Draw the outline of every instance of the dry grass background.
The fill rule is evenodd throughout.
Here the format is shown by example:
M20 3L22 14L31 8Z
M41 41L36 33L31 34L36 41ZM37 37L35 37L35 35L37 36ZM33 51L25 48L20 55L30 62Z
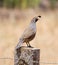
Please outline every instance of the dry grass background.
M44 61L42 62L49 62L47 63L53 62L51 63L56 62L54 63L58 62L58 11L57 10L55 11L49 11L44 13L40 11L36 11L32 9L30 10L26 10L22 11L18 10L4 10L6 11L2 10L0 10L7 13L8 11L10 15L10 16L7 20L5 17L5 20L2 16L2 19L0 16L0 65L10 65L11 62L11 65L14 65L14 60L12 59L1 59L4 58L14 58L14 48L18 42L19 39L21 35L26 27L27 26L28 26L31 20L34 16L41 15L42 17L37 23L37 32L36 36L34 40L30 42L32 46L39 48L40 48L40 62ZM18 20L18 16L15 20L14 15L19 15L19 19ZM41 62L41 65L50 65L50 64L42 64ZM53 64L55 65L57 64ZM51 65L54 65L52 64Z

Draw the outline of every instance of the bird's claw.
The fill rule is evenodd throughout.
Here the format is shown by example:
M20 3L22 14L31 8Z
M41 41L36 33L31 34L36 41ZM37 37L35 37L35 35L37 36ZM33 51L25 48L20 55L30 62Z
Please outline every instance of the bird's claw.
M30 45L27 47L32 48L34 48Z

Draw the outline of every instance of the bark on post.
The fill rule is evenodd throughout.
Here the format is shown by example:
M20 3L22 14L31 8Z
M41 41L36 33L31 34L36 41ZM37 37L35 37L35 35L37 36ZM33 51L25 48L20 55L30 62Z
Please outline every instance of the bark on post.
M16 50L15 52L14 61L14 65L39 65L40 57L40 49L35 48L31 48L22 46L22 47Z

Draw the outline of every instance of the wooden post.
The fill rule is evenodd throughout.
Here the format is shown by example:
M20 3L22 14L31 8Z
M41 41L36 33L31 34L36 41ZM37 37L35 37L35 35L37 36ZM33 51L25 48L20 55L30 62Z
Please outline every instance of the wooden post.
M40 49L35 48L31 48L23 46L22 47L16 50L15 52L14 61L14 65L39 65L40 57Z

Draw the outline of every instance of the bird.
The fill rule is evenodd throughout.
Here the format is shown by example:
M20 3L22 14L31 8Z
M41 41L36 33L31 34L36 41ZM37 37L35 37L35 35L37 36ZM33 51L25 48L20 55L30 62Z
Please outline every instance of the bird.
M29 25L24 31L22 35L19 40L18 45L17 43L16 49L20 48L24 42L25 43L27 44L27 47L32 47L29 42L33 40L35 38L36 32L36 22L41 18L40 14L39 16L33 18L30 23Z

